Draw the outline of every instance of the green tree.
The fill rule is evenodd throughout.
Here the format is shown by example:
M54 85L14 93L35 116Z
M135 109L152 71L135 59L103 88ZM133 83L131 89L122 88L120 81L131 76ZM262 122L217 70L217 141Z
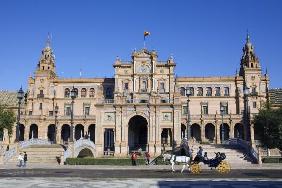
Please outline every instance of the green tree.
M265 108L259 111L259 114L255 116L254 121L255 128L256 132L256 134L259 138L264 146L265 146L269 148L277 148L282 149L282 107L278 109Z
M4 107L6 106L1 106L0 104L0 129L5 130L3 129L7 129L8 130L9 142L13 132L12 133L13 129L14 124L15 125L16 120L15 113L11 110Z

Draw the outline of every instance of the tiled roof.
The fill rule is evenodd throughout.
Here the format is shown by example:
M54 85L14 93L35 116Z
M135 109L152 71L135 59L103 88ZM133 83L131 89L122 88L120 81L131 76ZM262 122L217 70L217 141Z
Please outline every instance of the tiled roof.
M269 91L270 103L275 106L282 106L282 88L278 88L276 89L270 89Z
M17 92L4 91L0 91L0 105L4 105L16 107L18 102L17 96Z

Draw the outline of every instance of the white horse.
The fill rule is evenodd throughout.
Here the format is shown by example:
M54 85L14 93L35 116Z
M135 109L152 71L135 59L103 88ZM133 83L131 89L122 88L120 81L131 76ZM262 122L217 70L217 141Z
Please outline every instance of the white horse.
M190 161L190 157L184 156L177 156L170 154L163 154L162 157L163 155L163 160L166 161L166 160L170 160L172 171L175 172L174 166L175 162L182 163L183 165L181 172L182 173L187 165L189 171L190 169L190 165L189 167Z

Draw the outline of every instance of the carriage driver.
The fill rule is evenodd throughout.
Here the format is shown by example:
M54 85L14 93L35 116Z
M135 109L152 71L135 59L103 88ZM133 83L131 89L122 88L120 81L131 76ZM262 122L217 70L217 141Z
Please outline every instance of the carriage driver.
M199 152L198 150L196 157L195 156L194 161L199 161L197 162L203 161L204 156L203 155L203 149L201 145L199 148Z

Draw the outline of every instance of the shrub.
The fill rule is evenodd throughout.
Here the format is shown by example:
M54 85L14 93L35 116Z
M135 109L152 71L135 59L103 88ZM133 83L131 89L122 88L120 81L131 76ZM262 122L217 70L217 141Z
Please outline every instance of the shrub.
M266 158L262 158L262 163L282 163L282 157L264 157Z
M66 164L69 165L109 165L124 166L128 166L132 165L131 160L132 159L126 158L106 158L108 159L102 158L67 158L66 160ZM137 165L145 165L145 160L143 159L137 159Z

